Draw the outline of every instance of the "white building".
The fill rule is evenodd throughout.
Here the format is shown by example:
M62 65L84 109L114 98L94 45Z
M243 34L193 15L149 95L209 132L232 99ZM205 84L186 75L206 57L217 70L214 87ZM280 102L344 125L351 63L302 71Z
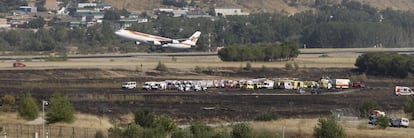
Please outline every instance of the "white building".
M215 16L222 16L224 17L230 15L249 15L249 13L246 13L241 10L242 9L236 8L214 8L214 12Z

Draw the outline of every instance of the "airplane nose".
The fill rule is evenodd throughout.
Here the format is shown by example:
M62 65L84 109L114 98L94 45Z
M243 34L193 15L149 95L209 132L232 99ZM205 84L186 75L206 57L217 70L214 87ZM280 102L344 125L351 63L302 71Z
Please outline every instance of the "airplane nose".
M120 35L121 32L119 30L115 32L116 35Z

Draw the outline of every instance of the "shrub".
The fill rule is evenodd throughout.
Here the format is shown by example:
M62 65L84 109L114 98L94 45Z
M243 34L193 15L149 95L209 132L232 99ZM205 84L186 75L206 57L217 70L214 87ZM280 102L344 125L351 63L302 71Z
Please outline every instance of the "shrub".
M145 128L142 136L140 137L145 138L166 138L167 135L166 135L165 131L163 131L157 128ZM130 137L133 138L137 138L135 137Z
M379 116L377 120L378 127L382 129L386 129L384 128L388 127L389 123L388 121L388 117L386 116Z
M263 129L255 132L254 133L254 137L257 138L281 138L282 136L281 137L277 131L276 133L271 130L267 130ZM307 137L305 136L303 136L299 135L300 136L290 136L293 137L299 138L303 137Z
M171 59L173 62L177 62L177 58L174 56L173 55Z
M10 111L12 107L15 103L15 97L11 95L7 95L9 94L5 95L1 98L2 100L3 105L2 106L3 111L6 112Z
M248 71L250 71L252 69L252 65L248 62L247 64L246 62L246 67L244 69Z
M256 116L254 120L257 121L270 121L279 119L279 117L276 113L266 112L268 113L264 113L257 115L259 116Z
M155 121L155 127L162 130L162 131L167 132L172 132L177 129L177 126L172 118L164 116L158 116Z
M23 61L26 62L32 62L32 58L24 58Z
M196 66L194 69L195 72L200 73L203 71L203 68L199 66Z
M115 125L115 126L108 129L108 137L111 138L123 138L124 136L123 137L123 133L122 129Z
M293 68L293 67L292 63L285 63L285 69L288 70L292 70Z
M134 123L132 123L128 125L125 129L123 135L128 138L135 138L142 137L143 133L144 130L139 126Z
M241 124L237 124L232 127L233 128L232 133L232 137L235 138L249 138L253 137L253 133L252 129L248 124L242 123Z
M264 65L262 65L261 71L267 71L269 69Z
M318 57L331 57L329 55L323 54Z
M213 129L205 124L199 121L196 121L191 124L190 129L191 132L195 138L209 138L213 136Z
M294 68L295 70L299 70L300 67L298 63L297 62L293 62Z
M69 123L73 121L74 121L74 111L73 107L69 101L66 96L63 96L59 93L54 93L51 98L50 103L48 107L47 116L47 120L52 123L57 122L65 122Z
M216 133L212 138L232 138L230 134L224 131L220 131Z
M30 93L27 93L21 98L18 110L19 111L19 115L28 120L32 120L37 118L38 117L38 113L39 111L38 107L35 102L33 98L32 98Z
M144 128L148 128L153 127L154 123L155 116L147 109L142 109L144 110L135 111L134 114L134 119L135 123L143 127Z
M368 79L365 73L363 73L359 75L353 75L349 78L352 80L361 81L366 81Z
M102 131L101 130L97 130L99 131L96 131L95 136L95 138L105 138L105 137Z
M317 126L315 126L314 131L314 137L319 138L345 138L345 134L343 128L338 124L333 116L329 116L331 117L323 118L319 118Z
M173 131L171 135L171 138L193 138L192 133L187 129L178 129L174 131Z
M159 61L157 66L156 66L155 70L162 71L167 71L168 69L165 64L164 64L160 61Z
M68 59L66 54L62 54L64 55L50 56L46 58L45 57L45 61L57 62L60 61L67 61Z
M364 101L362 105L359 106L360 116L363 117L368 117L370 112L373 110L382 110L382 107L375 101L371 99L367 99L369 100Z
M407 97L405 98L404 107L404 112L407 113L413 113L414 111L414 103L411 97Z
M7 94L3 96L2 99L2 103L4 104L11 105L15 104L15 97L11 95Z

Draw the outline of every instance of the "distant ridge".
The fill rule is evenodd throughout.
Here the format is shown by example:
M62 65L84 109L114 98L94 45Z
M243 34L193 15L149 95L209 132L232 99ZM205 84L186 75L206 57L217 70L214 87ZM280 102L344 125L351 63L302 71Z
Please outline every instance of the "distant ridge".
M235 7L242 8L242 10L249 12L262 12L260 11L269 12L283 12L288 14L292 14L303 11L312 10L315 2L315 0L195 0L198 6L206 10L214 5L218 7ZM142 12L151 10L155 8L169 8L166 6L161 4L163 0L107 0L103 0L103 2L108 3L119 9L125 8L130 11L138 12ZM390 8L394 10L410 11L414 11L414 0L350 0L361 2L370 5L379 9L383 9ZM339 3L343 0L327 0L333 3Z

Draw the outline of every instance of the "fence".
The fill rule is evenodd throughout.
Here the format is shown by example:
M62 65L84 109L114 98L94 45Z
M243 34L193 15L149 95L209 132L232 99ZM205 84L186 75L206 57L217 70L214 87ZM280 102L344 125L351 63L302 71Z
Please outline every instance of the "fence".
M98 130L99 129L93 128L69 127L59 126L50 126L46 125L43 131L42 127L42 125L31 125L9 124L0 124L2 130L0 133L0 137L9 138L35 138L35 134L37 133L38 138L88 138L95 137L95 135ZM105 131L103 131L105 136L106 135ZM43 132L46 133L43 136Z

